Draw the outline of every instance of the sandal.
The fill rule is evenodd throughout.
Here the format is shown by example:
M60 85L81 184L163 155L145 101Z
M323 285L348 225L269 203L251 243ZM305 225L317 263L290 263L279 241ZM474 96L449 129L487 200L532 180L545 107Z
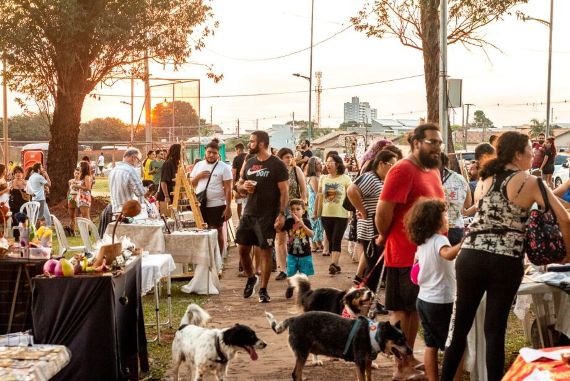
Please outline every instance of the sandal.
M322 256L330 256L330 253L326 252L324 252L323 251Z

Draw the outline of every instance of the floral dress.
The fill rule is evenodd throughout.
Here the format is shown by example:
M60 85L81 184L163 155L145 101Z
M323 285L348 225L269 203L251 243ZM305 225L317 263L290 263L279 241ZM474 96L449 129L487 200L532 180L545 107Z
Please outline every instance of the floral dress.
M309 197L308 198L308 214L312 227L313 233L313 237L311 238L312 242L321 242L323 239L323 228L320 217L314 219L312 218L316 202L316 198L317 193L313 189L310 184L308 179L307 185Z

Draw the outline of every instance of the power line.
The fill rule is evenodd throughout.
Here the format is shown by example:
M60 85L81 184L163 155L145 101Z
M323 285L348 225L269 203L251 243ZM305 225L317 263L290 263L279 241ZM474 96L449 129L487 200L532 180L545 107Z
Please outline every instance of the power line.
M305 48L297 50L277 56L260 58L256 58L236 57L229 56L206 47L202 49L209 51L214 54L225 58L238 61L251 62L260 62L281 59L309 50L311 48L310 46ZM313 44L313 47L317 46L332 39L340 34L344 32L352 27L351 24L336 32L324 39Z
M253 93L233 94L202 96L201 97L195 96L185 96L177 97L177 99L198 99L225 98L250 97L267 96L282 95L293 94L306 93L310 90L298 90L296 91L268 92ZM323 90L334 90L359 87L392 82L416 78L423 77L422 73L417 75L413 75L382 80L362 83L354 84L323 88ZM130 97L130 95L113 94L91 93L92 96L105 97ZM153 96L152 98L160 99L164 98L164 96ZM145 98L141 95L137 95L136 98Z

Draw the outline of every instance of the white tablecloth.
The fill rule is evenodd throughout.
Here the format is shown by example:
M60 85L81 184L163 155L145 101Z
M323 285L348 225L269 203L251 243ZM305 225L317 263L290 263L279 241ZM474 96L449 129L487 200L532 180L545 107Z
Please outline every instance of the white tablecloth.
M151 253L163 253L169 251L165 251L165 243L163 231L164 223L159 220L142 220L135 223L127 224L121 223L118 225L115 233L117 238L124 236L128 237L136 246L136 247ZM115 224L113 222L107 226L105 234L112 235Z
M515 313L519 318L524 319L524 324L531 322L527 315L532 302L539 311L539 320L543 329L543 335L548 336L546 326L552 322L543 320L554 319L555 325L555 329L569 336L570 332L570 296L559 288L535 281L529 277L525 277L517 292L517 301L515 307ZM465 363L465 369L470 372L470 379L473 381L487 381L486 362L486 346L484 332L484 325L486 305L486 294L485 294L477 311L473 325L468 337L468 351ZM525 327L525 332L529 340L528 332L531 327ZM553 307L554 317L550 313L551 307ZM553 306L549 302L553 302ZM547 341L547 337L543 338Z
M175 262L170 254L150 254L142 257L141 268L142 272L141 291L142 295L144 295L150 291L161 278L169 276L171 272L176 269Z
M219 279L218 274L222 267L222 260L217 241L217 230L206 230L174 232L172 234L164 236L166 245L166 252L170 252L176 263L192 263L196 265L194 268L194 276L191 282L182 287L182 291L187 293L208 294L219 294Z

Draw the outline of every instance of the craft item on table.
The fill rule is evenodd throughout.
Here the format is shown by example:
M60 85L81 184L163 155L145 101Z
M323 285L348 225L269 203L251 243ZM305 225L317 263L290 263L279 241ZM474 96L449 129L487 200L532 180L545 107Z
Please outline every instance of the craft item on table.
M42 247L50 247L52 246L52 242L53 230L48 227L42 226L36 231L36 236L34 241L38 241Z
M118 224L122 222L127 218L132 218L138 215L141 211L141 206L139 202L135 200L129 200L124 204L120 213L116 219L111 239L111 244L101 246L95 260L94 267L98 267L104 263L112 264L116 257L120 255L122 250L122 246L121 243L115 243L115 235Z
M163 215L162 213L161 218L163 221L165 225L166 230L168 234L171 234L171 231L168 225L167 219L166 218L164 214Z

